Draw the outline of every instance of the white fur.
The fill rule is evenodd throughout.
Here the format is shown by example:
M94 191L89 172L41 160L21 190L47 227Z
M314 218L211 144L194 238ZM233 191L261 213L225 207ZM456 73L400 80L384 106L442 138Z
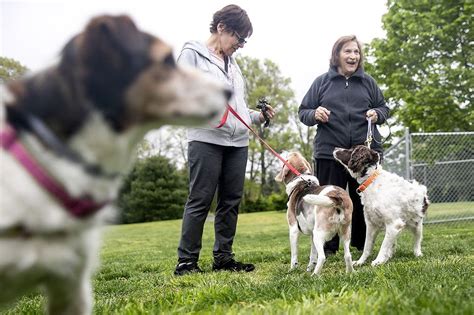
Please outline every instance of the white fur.
M79 219L69 214L58 201L41 187L10 153L0 148L0 307L39 285L43 287L48 298L48 309L51 314L91 314L93 305L92 290L90 277L98 263L97 255L100 243L100 227L113 217L113 208L109 205L90 217ZM120 134L111 129L99 113L91 113L89 119L67 144L72 149L80 153L88 162L100 165L105 172L125 174L132 164L135 154L134 148L148 130L169 122L178 123L183 122L206 123L208 118L224 107L225 99L222 85L204 78L200 80L195 72L189 73L182 71L181 80L175 80L173 84L167 87L167 93L175 95L168 100L173 104L149 104L156 107L156 113L148 114L150 121L156 116L154 124L132 126ZM116 199L122 176L114 178L95 176L86 173L80 165L58 157L33 136L24 133L20 140L48 173L73 197L88 195L98 202ZM0 129L5 127L5 117L4 98L0 103ZM14 227L22 227L29 235L15 234ZM165 113L157 112L164 106L176 109ZM186 84L187 90L181 91L181 84Z
M371 264L375 266L384 263L391 258L395 250L396 240L399 234L405 227L409 227L413 233L415 238L414 247L414 253L417 257L422 255L421 248L423 221L424 215L422 211L423 201L427 193L426 187L420 184L415 181L411 183L397 175L383 170L382 169L380 174L375 180L365 191L361 193L361 200L364 206L364 212L367 228L366 239L362 256L355 264L358 265L364 264L371 252L377 235L381 230L385 229L385 236L380 250L376 258Z
M337 233L339 233L344 243L344 257L346 265L346 272L353 272L352 260L350 250L350 230L348 239L341 232L341 224L348 224L350 229L350 220L346 220L343 213L339 215L335 215L327 217L322 214L324 209L334 207L333 201L326 195L335 188L330 186L323 189L318 195L310 194L303 197L304 202L302 211L296 216L297 222L293 224L288 220L291 257L290 269L295 269L298 265L298 240L300 234L311 235L311 251L306 271L316 275L320 273L326 259L324 251L324 243L329 240ZM287 194L291 195L296 186L303 181L310 181L318 185L320 184L316 176L304 174L295 179L287 184L286 189ZM285 165L281 172L275 179L282 182L284 174L289 174ZM293 159L296 156L303 159L302 155L292 153ZM328 230L325 227L329 225L333 227Z
M417 257L422 256L421 246L424 214L422 211L424 197L428 201L426 187L414 181L410 182L395 174L383 170L381 165L370 167L367 175L362 178L356 177L358 183L362 183L377 169L381 172L376 178L361 194L361 201L364 206L364 216L367 227L363 255L353 264L360 265L365 263L372 251L375 240L380 231L385 230L385 235L379 252L372 264L374 266L387 262L393 255L395 251L396 240L401 231L407 226L414 235L414 255Z

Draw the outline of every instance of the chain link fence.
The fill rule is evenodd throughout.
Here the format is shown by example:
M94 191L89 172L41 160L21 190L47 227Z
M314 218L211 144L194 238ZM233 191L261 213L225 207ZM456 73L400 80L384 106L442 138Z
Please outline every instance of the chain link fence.
M424 133L410 133L406 130L404 136L384 153L383 168L410 180L415 180L427 186L429 198L431 202L424 224L474 220L474 132Z

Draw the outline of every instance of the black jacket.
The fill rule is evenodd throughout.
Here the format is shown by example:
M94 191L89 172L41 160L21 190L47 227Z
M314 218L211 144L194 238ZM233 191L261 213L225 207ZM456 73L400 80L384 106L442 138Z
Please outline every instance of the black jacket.
M369 109L373 109L377 112L378 118L376 124L382 124L388 118L389 108L385 103L384 98L374 79L360 68L351 76L347 79L334 68L330 68L328 72L316 78L303 99L298 112L300 121L309 127L318 124L318 128L314 141L314 158L321 159L333 159L333 151L335 147L347 148L364 143L367 137L367 126L366 113ZM318 106L323 106L331 112L327 123L321 123L315 119L315 111ZM377 151L382 155L382 148L380 142L381 138L376 125L373 137L377 141L372 141L371 148Z

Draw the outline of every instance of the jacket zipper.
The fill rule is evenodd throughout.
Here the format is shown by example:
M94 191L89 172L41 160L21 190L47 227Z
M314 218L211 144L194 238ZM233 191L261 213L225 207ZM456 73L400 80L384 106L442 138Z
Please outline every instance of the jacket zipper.
M346 105L348 112L349 131L349 145L352 146L352 124L351 113L351 109L349 105L348 96L348 92L346 92L345 95ZM346 91L349 85L349 78L346 78L345 82L345 86L344 88Z

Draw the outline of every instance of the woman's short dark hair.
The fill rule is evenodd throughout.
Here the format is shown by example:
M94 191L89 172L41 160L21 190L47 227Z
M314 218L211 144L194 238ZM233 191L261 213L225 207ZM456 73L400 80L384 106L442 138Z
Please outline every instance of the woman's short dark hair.
M345 44L352 41L357 43L358 48L359 50L360 58L358 66L358 68L363 68L364 57L362 47L362 45L355 35L351 35L347 36L343 36L338 39L333 46L330 61L330 67L336 67L336 69L339 65L339 55L342 48Z
M230 32L234 31L238 33L240 37L246 38L250 36L253 32L253 28L249 18L245 10L236 5L231 4L226 6L220 10L214 13L212 21L210 25L210 33L216 33L218 24L221 23L225 26L225 30Z

